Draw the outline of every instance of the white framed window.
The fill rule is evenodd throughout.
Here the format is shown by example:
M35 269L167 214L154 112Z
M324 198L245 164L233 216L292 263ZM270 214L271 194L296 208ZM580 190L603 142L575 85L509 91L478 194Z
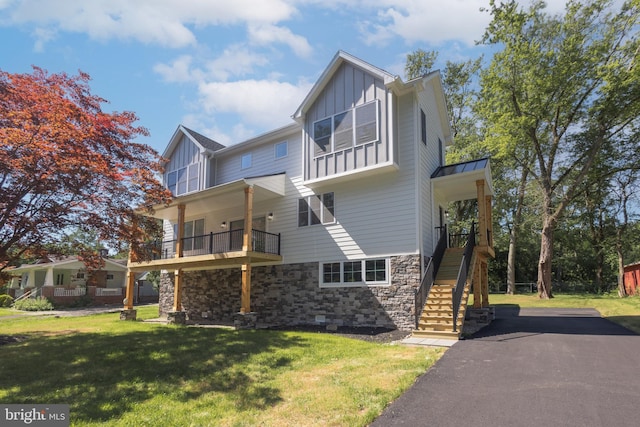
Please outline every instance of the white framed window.
M181 168L171 171L166 174L166 186L172 193L175 197L181 195L199 190L200 163L196 162Z
M322 119L314 122L312 130L314 143L314 156L316 157L333 152L339 151L367 143L379 140L379 101L375 100L367 103Z
M204 245L204 219L196 219L198 220L185 221L183 233L183 251L187 251L203 249ZM177 224L173 224L174 241L177 238L177 234L178 228Z
M337 262L320 263L320 286L353 286L376 285L388 285L390 282L389 276L390 266L390 262L388 258L377 258L373 259L353 260Z
M252 165L252 155L251 153L247 153L241 156L241 169L246 169L251 167Z
M426 115L424 111L425 110L420 109L420 113L421 139L422 142L425 146L427 144L427 140L426 119Z
M335 200L333 191L332 192L322 194L309 196L298 199L298 226L301 227L312 225L325 224L331 224L335 223Z
M107 280L112 280L114 279L114 275L112 274L107 274L106 277Z
M64 274L56 274L56 286L60 286L64 285Z
M279 143L274 144L274 155L275 159L280 159L288 156L288 143L289 142L285 141Z
M79 272L76 274L76 278L79 279L84 279L85 277L85 273L83 272Z

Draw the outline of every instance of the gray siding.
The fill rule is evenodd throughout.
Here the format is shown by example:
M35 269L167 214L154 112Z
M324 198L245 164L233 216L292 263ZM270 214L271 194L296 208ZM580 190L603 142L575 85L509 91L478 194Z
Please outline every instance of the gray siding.
M307 113L305 120L305 142L306 146L305 175L305 180L314 180L350 172L386 163L392 159L387 131L387 105L390 94L385 87L383 81L350 64L345 63L341 65ZM314 122L376 100L378 101L378 110L379 136L378 140L318 156L314 156L313 126Z
M208 157L201 153L199 147L186 136L183 135L180 141L176 146L170 156L169 162L165 166L165 173L164 177L166 186L167 173L171 172L194 163L199 163L199 173L198 190L202 190L208 187L211 182L210 175L211 160Z

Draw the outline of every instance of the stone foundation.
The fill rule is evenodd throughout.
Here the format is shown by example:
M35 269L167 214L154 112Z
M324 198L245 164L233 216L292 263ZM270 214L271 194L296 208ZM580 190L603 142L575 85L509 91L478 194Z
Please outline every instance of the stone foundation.
M234 325L235 329L255 329L257 326L257 321L258 317L256 312L249 313L236 313L234 316Z
M370 286L319 288L319 263L289 264L252 268L251 308L257 315L256 323L263 326L308 325L312 324L346 326L384 327L411 330L415 323L415 291L419 288L421 276L421 257L417 255L390 257L391 284L383 286ZM182 305L187 317L186 321L231 324L240 310L241 292L241 272L239 268L185 272L183 278ZM173 308L173 273L161 275L160 290L160 315L167 315Z
M184 325L187 323L187 316L185 312L183 311L172 311L168 313L167 314L167 320L169 324L173 324Z
M133 309L125 309L120 311L120 320L136 320L137 316L137 310Z

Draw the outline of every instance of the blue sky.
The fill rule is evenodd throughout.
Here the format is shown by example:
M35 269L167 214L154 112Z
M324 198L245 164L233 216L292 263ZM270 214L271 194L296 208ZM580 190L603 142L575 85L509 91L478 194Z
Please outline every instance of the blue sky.
M313 84L338 50L344 50L387 71L402 76L407 53L420 49L440 51L437 67L442 67L445 61L476 58L487 51L485 47L475 45L489 20L489 13L480 11L490 0L126 0L0 0L0 69L14 73L30 73L32 64L52 72L65 72L75 75L79 69L90 74L92 92L110 101L105 110L134 111L140 119L138 123L150 131L151 137L140 139L161 153L179 124L183 124L227 146L290 123L291 116ZM549 11L562 11L564 0L550 0Z

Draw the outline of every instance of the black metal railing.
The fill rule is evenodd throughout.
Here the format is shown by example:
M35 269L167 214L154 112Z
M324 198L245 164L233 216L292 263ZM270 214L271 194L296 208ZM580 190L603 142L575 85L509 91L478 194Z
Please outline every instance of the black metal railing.
M457 333L457 319L464 292L464 288L466 283L476 242L475 235L475 223L471 226L471 231L468 236L456 284L452 291L453 315L453 331Z
M416 291L415 298L415 319L416 329L419 325L419 320L429 295L430 290L433 285L439 267L447 247L447 230L446 225L441 227L436 227L440 232L440 236L432 257L428 261L420 286Z
M243 247L244 230L242 229L228 231L183 238L182 241L184 257L200 255L215 254L241 251ZM139 252L142 258L149 260L165 259L174 258L176 254L177 239L158 242L150 242L139 245ZM281 238L280 234L275 234L257 230L252 230L251 249L256 252L280 255L281 248L280 243Z

